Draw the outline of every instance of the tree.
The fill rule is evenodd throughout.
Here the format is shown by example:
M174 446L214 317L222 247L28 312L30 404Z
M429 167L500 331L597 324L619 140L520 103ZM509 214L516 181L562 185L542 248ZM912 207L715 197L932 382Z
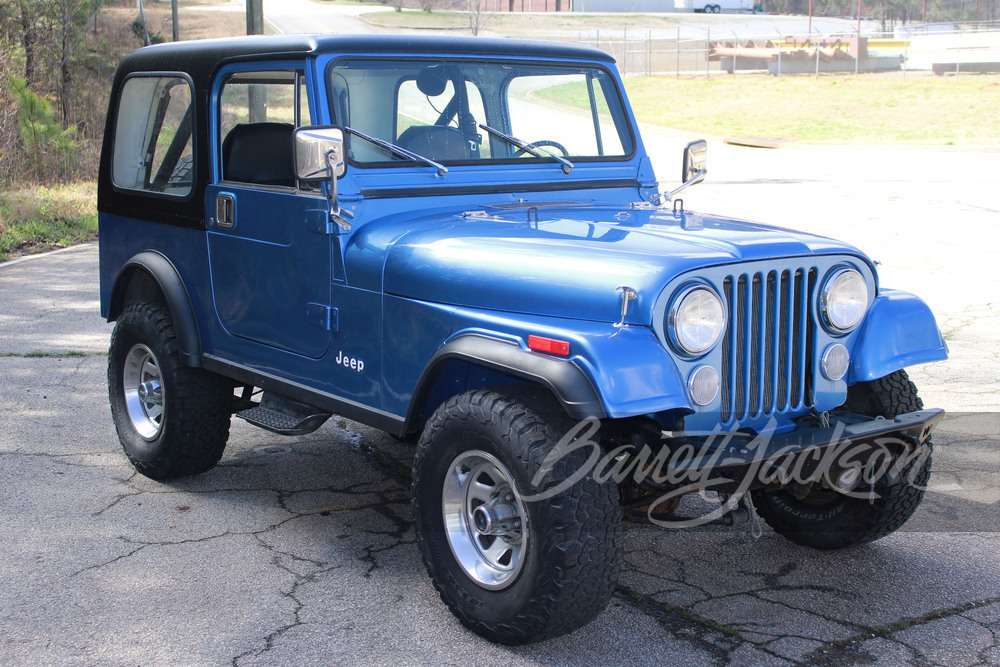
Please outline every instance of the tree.
M468 19L468 26L473 36L478 36L479 32L485 27L491 15L485 12L485 8L486 0L468 0L468 9L467 13Z
M50 104L30 90L24 80L12 77L10 81L10 88L18 109L18 125L22 139L28 151L46 151L63 152L71 150L75 146L74 135L74 128L64 129L56 119Z
M28 88L43 94L53 91L59 98L62 123L67 126L71 122L70 87L73 77L73 66L85 31L96 18L104 0L15 0L5 3L0 22L4 37L20 45L23 52L24 66L24 80Z
M0 33L6 39L18 44L23 51L24 65L24 79L29 87L33 86L35 79L37 56L36 44L38 40L39 27L44 25L43 17L37 11L40 3L36 0L11 0L0 5Z

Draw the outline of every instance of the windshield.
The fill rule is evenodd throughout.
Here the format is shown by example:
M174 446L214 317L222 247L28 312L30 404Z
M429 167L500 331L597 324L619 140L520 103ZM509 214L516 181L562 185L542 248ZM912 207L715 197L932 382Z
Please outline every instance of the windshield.
M387 166L413 160L357 136L360 132L431 160L445 164L525 160L561 165L552 155L577 161L624 158L632 153L632 138L614 80L604 69L588 66L559 66L531 63L407 60L352 60L339 60L329 70L328 84L334 123L358 132L347 140L348 159L355 164Z

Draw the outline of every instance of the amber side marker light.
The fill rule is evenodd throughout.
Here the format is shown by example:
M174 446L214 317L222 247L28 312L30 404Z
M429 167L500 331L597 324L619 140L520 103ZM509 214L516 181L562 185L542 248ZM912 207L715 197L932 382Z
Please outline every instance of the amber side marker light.
M529 335L528 340L528 347L533 350L546 353L563 356L568 356L570 351L570 345L568 341L564 341L533 335Z

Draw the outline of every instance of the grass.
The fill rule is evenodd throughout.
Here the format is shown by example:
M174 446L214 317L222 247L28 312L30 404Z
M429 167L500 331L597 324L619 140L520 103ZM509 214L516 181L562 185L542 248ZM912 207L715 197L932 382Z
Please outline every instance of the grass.
M901 74L880 74L812 77L800 76L773 77L749 75L701 80L676 80L672 78L628 78L625 86L638 121L707 135L781 137L822 144L947 145L1000 146L1000 75L972 75L953 77L909 74L904 82ZM538 92L540 97L586 108L586 99L561 86Z
M246 20L244 11L206 11L198 9L198 5L221 5L220 0L180 0L178 22L180 40L205 39L219 37L246 35ZM158 32L169 42L171 38L172 27L169 21L171 14L171 2L147 3L144 9L150 32ZM129 7L121 10L129 22L138 14L134 3Z
M47 186L26 186L0 191L0 262L13 256L62 247L95 239L97 235L95 183L80 183L71 185Z

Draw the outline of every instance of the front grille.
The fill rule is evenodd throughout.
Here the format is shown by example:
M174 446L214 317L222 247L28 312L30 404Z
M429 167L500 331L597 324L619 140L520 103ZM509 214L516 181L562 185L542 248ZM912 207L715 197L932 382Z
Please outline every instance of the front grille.
M765 271L727 275L723 281L723 294L728 310L728 328L722 344L721 383L721 416L723 424L813 406L813 385L811 356L815 331L809 307L818 281L816 268L804 268Z

